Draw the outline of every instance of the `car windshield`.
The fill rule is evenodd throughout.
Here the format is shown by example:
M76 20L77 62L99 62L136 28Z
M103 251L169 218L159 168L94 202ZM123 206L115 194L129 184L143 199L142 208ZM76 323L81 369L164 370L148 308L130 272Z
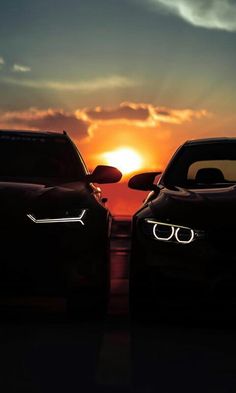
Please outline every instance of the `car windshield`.
M174 186L198 188L206 188L218 186L223 187L236 183L236 142L230 142L198 144L194 144L184 145L177 153L169 165L163 177L163 183L170 186Z
M37 181L37 179L60 180L69 182L81 178L85 175L85 169L82 160L71 142L65 138L55 136L42 136L7 134L2 134L0 137L0 180L11 180L24 181L28 179Z

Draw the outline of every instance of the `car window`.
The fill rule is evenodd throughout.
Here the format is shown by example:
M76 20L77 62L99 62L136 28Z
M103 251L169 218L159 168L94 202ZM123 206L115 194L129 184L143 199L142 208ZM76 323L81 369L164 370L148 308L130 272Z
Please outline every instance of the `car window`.
M200 161L196 161L189 167L187 176L187 180L193 181L196 180L197 182L197 173L198 175L200 169L203 169L212 168L220 170L222 174L225 181L234 182L236 179L236 160L204 160Z
M0 135L0 178L11 178L22 179L29 178L33 179L35 178L58 179L70 181L83 177L85 173L85 169L79 155L71 142L65 138L55 137L41 137L14 135Z
M236 142L225 142L223 143L213 143L190 145L185 145L181 148L179 150L171 161L162 179L162 183L172 186L189 187L209 187L209 185L213 186L216 184L224 186L230 183L236 183Z

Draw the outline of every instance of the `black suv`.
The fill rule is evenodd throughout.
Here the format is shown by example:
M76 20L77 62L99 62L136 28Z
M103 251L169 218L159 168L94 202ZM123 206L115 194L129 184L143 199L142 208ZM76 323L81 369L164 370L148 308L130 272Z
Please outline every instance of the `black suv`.
M111 222L111 215L104 205L100 189L92 183L111 183L119 181L122 175L116 168L105 166L98 166L90 175L79 152L66 133L61 134L57 133L24 131L2 131L0 133L0 188L1 242L0 289L1 295L13 296L24 295L61 295L66 297L68 311L91 310L101 311L105 309L108 301L110 281L109 272L109 242Z

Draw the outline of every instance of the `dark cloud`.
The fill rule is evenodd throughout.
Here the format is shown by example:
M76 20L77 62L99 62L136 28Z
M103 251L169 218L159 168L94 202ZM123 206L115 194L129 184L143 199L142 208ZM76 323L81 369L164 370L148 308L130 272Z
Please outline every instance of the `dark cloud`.
M171 114L171 112L167 110L156 110L156 114L162 116L170 116Z
M14 128L19 127L29 129L55 131L61 131L65 130L71 135L75 138L83 138L89 136L89 130L90 122L82 120L77 118L75 114L69 114L62 111L52 110L42 111L34 109L29 111L21 112L9 112L0 117L0 124L4 124L4 127L14 126Z
M80 119L78 119L73 115L68 115L64 113L58 112L53 112L52 114L48 114L43 118L39 119L35 119L28 121L28 125L31 127L52 131L51 130L61 131L66 130L69 134L73 134L74 137L84 137L88 136L88 132L89 124Z
M148 119L149 115L149 110L147 106L146 107L141 105L135 104L131 104L133 105L126 104L128 105L121 105L120 107L113 109L105 109L99 108L95 110L90 110L86 111L87 116L92 120L97 121L101 121L116 120L123 119L133 121L131 120L138 121L144 121Z

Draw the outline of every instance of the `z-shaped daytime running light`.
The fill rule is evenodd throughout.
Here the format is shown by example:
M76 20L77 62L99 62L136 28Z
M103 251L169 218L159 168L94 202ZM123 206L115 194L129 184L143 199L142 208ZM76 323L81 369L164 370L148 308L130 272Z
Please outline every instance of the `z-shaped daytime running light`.
M83 219L84 215L85 215L86 209L83 209L81 213L81 214L76 217L70 217L54 218L50 219L50 218L41 219L37 219L34 215L30 214L27 214L27 217L32 221L37 224L43 224L64 223L79 222L83 225L85 225L82 219Z

